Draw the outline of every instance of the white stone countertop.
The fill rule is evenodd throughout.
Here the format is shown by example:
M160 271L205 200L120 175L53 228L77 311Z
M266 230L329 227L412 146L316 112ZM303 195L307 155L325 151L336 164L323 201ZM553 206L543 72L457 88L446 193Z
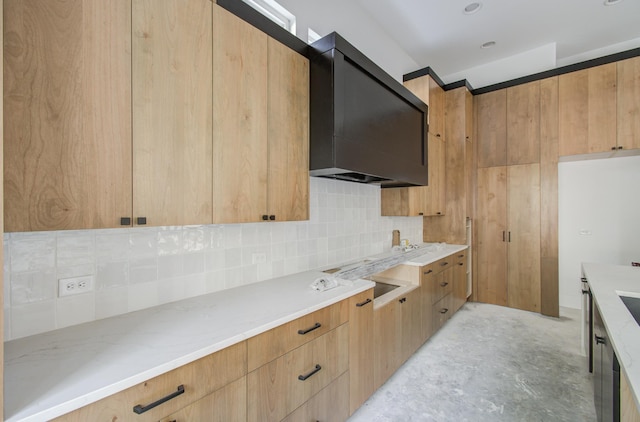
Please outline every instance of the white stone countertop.
M611 339L612 344L620 364L626 374L637 405L640 409L640 327L622 301L618 294L640 297L640 267L586 263L582 263L582 267L592 292L593 298L601 312L604 324Z
M373 282L361 279L321 292L311 289L309 284L325 274L318 270L300 273L187 299L117 316L11 341L5 343L4 379L5 383L4 412L6 422L28 422L49 420L116 393L302 316L352 296L373 287ZM425 243L425 256L410 255L408 265L425 265L467 247L441 244L435 250ZM393 253L386 253L369 259L388 257Z

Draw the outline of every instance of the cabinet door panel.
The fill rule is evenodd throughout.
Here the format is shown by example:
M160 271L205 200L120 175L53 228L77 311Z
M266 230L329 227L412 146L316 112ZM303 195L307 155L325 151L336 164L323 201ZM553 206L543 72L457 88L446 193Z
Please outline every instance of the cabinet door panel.
M515 308L538 312L540 311L540 169L538 163L529 165L513 166L508 167L508 196L509 200L508 209L509 234L508 259L508 305Z
M130 1L108 2L94 0L55 2L44 0L6 0L4 4L4 154L5 231L111 228L120 226L120 217L131 216L131 28Z
M441 215L445 215L446 197L446 191L445 187L446 175L446 154L444 138L438 138L429 133L428 140L428 158L429 166L428 170L429 174L428 187L412 188L415 189L424 189L425 215L430 216Z
M507 172L506 167L495 167L491 168L478 169L478 252L477 279L478 301L506 306L507 302L507 248L506 235L507 229L506 225L507 217Z
M268 210L278 221L309 220L309 60L275 40L269 37L268 44L268 140L269 144L268 167Z
M394 300L374 310L374 389L378 388L394 373L401 363L401 311L399 302Z
M445 133L445 93L442 87L440 87L436 81L429 77L429 112L430 116L429 123L429 133L433 134L434 137L444 140L446 138Z
M149 224L164 225L208 224L212 222L212 81L211 1L195 0L186 8L182 0L133 0L133 143L134 217L146 217Z
M348 402L349 396L349 374L345 373L285 418L282 422L305 422L312 421L335 422L344 422L349 416L349 406Z
M529 83L508 88L506 93L507 97L507 165L535 163L539 163L540 159L540 81Z
M371 289L349 298L349 320L350 332L349 355L349 403L350 414L362 405L374 391L373 366L373 351L374 347L373 330L373 290Z
M268 162L267 123L267 35L220 7L214 6L213 14L213 112L213 223L236 223L261 221L261 216L267 214L267 166Z
M627 149L640 148L640 57L634 57L617 63L617 145Z
M506 119L507 111L506 90L498 90L475 97L475 101L477 117L478 166L480 168L500 166L506 165L507 161L506 151L507 147L506 141L507 137L507 132Z
M400 298L406 299L401 303L401 328L402 332L401 337L401 362L406 361L422 344L421 338L422 328L422 294L421 289L417 288Z

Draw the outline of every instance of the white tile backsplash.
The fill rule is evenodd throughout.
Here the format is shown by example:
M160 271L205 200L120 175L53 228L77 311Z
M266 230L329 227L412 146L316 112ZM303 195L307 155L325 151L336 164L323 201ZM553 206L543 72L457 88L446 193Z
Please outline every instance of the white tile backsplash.
M200 226L132 228L105 230L11 233L4 236L5 260L5 339L9 340L98 319L109 317L165 303L311 269L333 265L386 251L391 248L392 229L399 229L402 237L413 243L422 241L422 217L380 217L380 187L311 177L310 188L310 221ZM57 279L82 275L95 275L95 292L64 298L57 298ZM263 263L256 254L265 254Z

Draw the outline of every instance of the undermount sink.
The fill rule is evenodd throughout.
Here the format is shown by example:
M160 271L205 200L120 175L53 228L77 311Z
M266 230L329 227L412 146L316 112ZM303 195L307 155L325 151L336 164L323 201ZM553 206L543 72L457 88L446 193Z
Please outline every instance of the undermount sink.
M629 296L619 295L622 301L628 309L638 324L640 325L640 297L633 297ZM375 292L374 295L375 297Z
M373 281L375 282L374 291L374 299L387 293L401 286L381 282L377 281Z

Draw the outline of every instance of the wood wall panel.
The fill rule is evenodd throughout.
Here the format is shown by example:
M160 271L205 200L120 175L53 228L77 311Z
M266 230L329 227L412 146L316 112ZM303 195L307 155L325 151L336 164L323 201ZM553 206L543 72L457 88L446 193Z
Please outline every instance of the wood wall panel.
M507 165L514 165L534 163L539 163L540 159L540 80L529 83L507 88L507 97L506 101L507 107L506 119L507 131Z
M558 150L559 146L558 77L553 77L541 81L540 90L540 105L541 113L540 126L541 146L540 153L541 157L540 172L540 207L541 241L540 257L541 261L540 280L541 313L550 316L559 317L559 311L558 222Z

